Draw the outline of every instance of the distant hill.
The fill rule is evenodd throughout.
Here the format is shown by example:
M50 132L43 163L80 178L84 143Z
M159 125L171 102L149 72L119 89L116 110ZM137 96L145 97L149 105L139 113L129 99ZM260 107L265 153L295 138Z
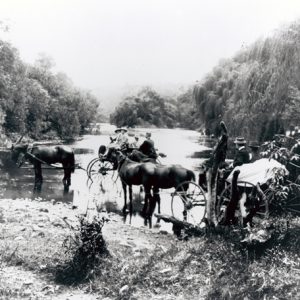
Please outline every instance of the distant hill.
M292 127L300 124L300 22L298 21L277 31L273 36L259 40L252 45L236 54L233 58L221 61L209 74L194 87L194 96L197 107L197 116L205 127L212 133L217 133L217 126L221 120L225 120L231 135L243 135L249 139L256 139L261 141L270 139L276 133L280 133Z

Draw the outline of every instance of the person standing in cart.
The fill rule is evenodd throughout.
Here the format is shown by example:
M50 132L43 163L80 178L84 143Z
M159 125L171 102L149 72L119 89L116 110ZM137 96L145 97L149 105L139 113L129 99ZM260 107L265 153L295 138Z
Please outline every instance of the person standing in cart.
M246 163L249 163L250 161L250 155L246 147L247 142L246 141L244 138L245 137L237 137L235 141L234 142L236 146L236 151L233 163L233 167L240 166Z

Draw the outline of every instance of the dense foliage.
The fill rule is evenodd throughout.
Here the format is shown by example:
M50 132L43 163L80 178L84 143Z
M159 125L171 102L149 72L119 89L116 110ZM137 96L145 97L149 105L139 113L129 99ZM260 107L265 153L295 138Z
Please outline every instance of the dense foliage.
M195 118L192 117L195 112L195 108L193 104L192 91L191 89L181 94L176 100L174 99L162 96L154 90L150 88L143 88L135 95L127 97L123 100L115 110L113 114L111 114L110 119L112 123L118 126L126 126L131 127L140 126L147 127L151 126L172 128L177 127L193 128Z
M10 44L4 41L0 40L0 131L8 136L13 133L22 134L26 134L35 139L49 137L58 136L62 138L71 138L81 133L90 121L92 121L98 109L98 104L94 96L87 92L75 88L66 75L61 73L54 74L51 69L53 65L51 60L45 56L41 56L34 65L25 64L20 58L17 50Z
M280 133L292 126L299 125L300 118L300 21L275 33L273 37L258 41L248 48L241 51L231 59L224 60L194 88L194 95L196 102L198 115L207 129L214 133L221 119L225 121L232 135L241 135L262 141L271 139L275 133Z

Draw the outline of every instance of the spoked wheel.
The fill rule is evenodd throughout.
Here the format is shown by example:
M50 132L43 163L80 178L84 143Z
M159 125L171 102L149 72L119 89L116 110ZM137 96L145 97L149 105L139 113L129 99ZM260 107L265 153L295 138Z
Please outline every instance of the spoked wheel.
M284 206L284 211L291 214L296 216L300 216L300 196L296 197L295 197L287 201Z
M296 216L300 216L300 187L298 184L294 184L291 186L290 197L284 202L283 207L284 212L289 213Z
M239 218L239 223L242 224L242 212L248 213L248 210L254 207L255 201L259 201L259 195L257 189L255 185L249 182L242 181L238 181L239 196L238 208L239 206L239 211L237 214ZM231 199L231 195L232 185L228 184L217 198L216 209L216 215L218 223L222 223L225 219L225 215L226 209ZM262 196L262 202L259 202L259 209L256 213L255 218L263 219L268 217L269 213L268 201L268 197L265 195ZM245 204L242 206L240 205Z
M199 225L203 221L206 211L205 205L206 203L205 193L201 187L196 183L191 181L187 181L182 183L178 185L175 191L172 195L171 206L172 215L178 219L183 220L195 225Z
M265 191L264 193L264 197L262 202L260 202L259 209L254 217L262 219L265 219L269 217L270 212L269 205L271 201L271 197L273 197L270 192Z
M101 184L103 184L105 180L109 179L110 181L114 175L113 166L110 162L106 161L103 161L98 158L91 163L88 171L89 173L89 178L91 179L92 183Z
M90 176L90 171L91 165L95 162L99 160L99 158L97 157L93 159L92 159L87 166L86 170L88 178L88 180L91 179Z

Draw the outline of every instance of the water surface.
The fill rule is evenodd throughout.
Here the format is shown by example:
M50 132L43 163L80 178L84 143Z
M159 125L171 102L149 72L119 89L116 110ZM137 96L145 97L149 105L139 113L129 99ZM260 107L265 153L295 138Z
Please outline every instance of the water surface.
M80 212L84 212L87 210L103 209L109 211L120 212L123 205L123 196L121 186L116 172L110 172L101 182L96 180L93 184L87 183L88 178L85 171L89 162L97 156L98 149L101 144L108 145L110 141L109 136L114 134L115 127L107 124L103 124L102 135L85 135L79 140L70 145L74 149L76 162L82 169L77 168L72 176L72 181L69 192L65 195L62 183L63 170L57 170L49 169L46 165L43 171L44 181L41 194L33 194L34 178L34 172L31 165L26 165L22 168L18 169L10 159L10 152L1 152L1 175L0 192L2 198L37 198L42 201L66 202L70 202L77 206ZM140 135L142 139L147 131L150 131L155 144L159 151L165 153L168 157L160 159L162 164L179 164L196 172L203 159L199 157L202 151L208 149L199 143L200 136L198 132L190 130L176 129L154 129L140 128L128 131L130 136L135 134ZM132 224L138 226L143 225L144 221L139 215L142 205L144 194L141 192L139 187L134 187L135 200L134 201L134 214L131 220ZM171 214L171 196L172 190L165 190L161 192L161 209L163 214ZM167 231L169 225L164 225Z

